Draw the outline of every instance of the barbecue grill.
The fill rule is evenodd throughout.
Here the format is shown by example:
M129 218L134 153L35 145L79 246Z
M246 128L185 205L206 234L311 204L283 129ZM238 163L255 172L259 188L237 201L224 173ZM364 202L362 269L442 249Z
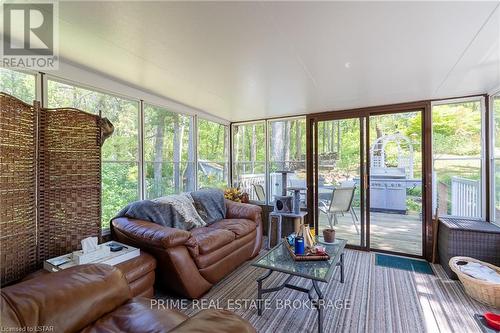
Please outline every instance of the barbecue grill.
M388 212L393 213L406 214L407 210L406 201L407 197L406 186L406 175L405 168L387 167L374 167L370 169L370 210L377 212Z

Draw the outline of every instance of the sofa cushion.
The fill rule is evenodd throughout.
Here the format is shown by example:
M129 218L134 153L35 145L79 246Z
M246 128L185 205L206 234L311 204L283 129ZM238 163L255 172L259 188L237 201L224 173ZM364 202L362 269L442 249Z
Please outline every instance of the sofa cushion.
M34 327L53 326L57 332L77 332L106 314L112 311L129 300L131 296L129 287L123 274L118 268L104 264L87 264L71 267L54 273L46 274L1 289L1 325L16 323L12 316L14 312L17 319L22 326Z
M158 301L138 297L130 300L110 313L102 317L98 320L84 329L81 333L124 332L167 332L184 322L188 317L177 310L168 308L167 306L158 306Z
M250 233L257 228L256 222L251 220L245 219L224 219L214 223L210 225L210 228L221 229L229 230L235 234L236 238L240 238Z
M189 333L196 332L200 333L223 332L254 333L257 332L248 321L233 313L227 310L206 309L199 312L192 317L186 320L169 332L174 333Z
M236 239L228 244L224 246L209 253L204 254L193 257L195 263L198 269L202 269L215 264L215 265L226 257L230 255L248 243L253 243L255 239L256 235L256 229L254 231L240 238ZM249 258L240 258L242 263Z
M192 236L196 241L198 245L200 254L204 254L209 253L222 247L227 244L231 243L235 238L235 234L229 230L221 229L206 227L198 228L192 230Z

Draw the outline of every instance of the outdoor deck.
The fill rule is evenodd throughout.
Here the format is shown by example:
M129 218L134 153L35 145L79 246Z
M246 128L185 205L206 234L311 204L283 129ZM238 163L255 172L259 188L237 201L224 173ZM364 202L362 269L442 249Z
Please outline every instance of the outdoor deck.
M422 223L418 214L410 214L406 215L398 214L371 212L371 231L370 238L371 248L393 251L417 255L421 255L422 233ZM347 239L350 244L359 245L360 239L360 235L357 234L350 215L347 213L343 216L339 215L338 218L339 223L335 226L337 237ZM328 226L328 220L325 215L320 213L320 230ZM359 210L355 210L359 217L360 217Z

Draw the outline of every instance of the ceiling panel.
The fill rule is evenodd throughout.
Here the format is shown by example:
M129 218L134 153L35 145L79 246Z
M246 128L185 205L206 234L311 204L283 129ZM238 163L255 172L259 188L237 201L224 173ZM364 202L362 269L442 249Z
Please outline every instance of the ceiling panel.
M495 84L499 85L499 44L498 13L491 16L499 2L217 2L60 2L60 51L62 58L105 75L233 121L400 102L429 98L453 96L464 93L481 92Z

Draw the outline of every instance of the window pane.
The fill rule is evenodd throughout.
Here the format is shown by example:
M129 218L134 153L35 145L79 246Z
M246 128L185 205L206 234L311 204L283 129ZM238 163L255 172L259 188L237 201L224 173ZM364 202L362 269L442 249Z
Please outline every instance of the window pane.
M435 158L448 157L481 157L481 118L482 114L480 101L473 101L462 103L437 105L433 107L432 111L433 145L433 153Z
M228 182L228 127L217 123L202 119L198 119L198 188L209 187L223 188L227 186Z
M449 214L459 216L480 218L482 214L482 181L481 176L482 172L481 165L482 147L481 143L482 127L482 119L481 100L434 106L432 110L434 175L433 179L434 193L433 203L439 205L439 215Z
M439 211L441 215L449 215L473 217L481 217L481 159L467 159L465 160L434 160L435 179L434 190L437 195L439 207Z
M63 107L73 107L90 113L97 114L101 111L101 116L109 119L114 126L114 134L106 140L102 148L102 158L103 162L102 171L102 214L103 228L109 227L109 220L122 208L130 202L138 199L138 110L139 106L137 102L111 95L86 89L55 81L48 80L48 107L52 108Z
M269 141L270 139L269 154L270 188L271 194L269 201L274 201L274 196L282 193L282 174L277 172L285 170L295 172L287 175L287 187L299 187L306 188L306 179L305 140L306 136L305 121L305 117L300 119L280 120L269 122ZM302 205L306 205L305 190L302 195Z
M494 126L494 154L495 158L496 158L500 157L500 96L495 96L493 100L493 104Z
M265 170L266 168L265 163L265 123L262 122L247 124L233 125L233 184L240 187L243 192L247 192L251 200L265 202L266 198Z
M494 164L494 182L495 186L494 191L494 216L493 216L495 224L500 224L500 160L495 159Z
M500 158L500 95L494 96L493 103L494 129L494 163L493 167L494 173L494 177L493 181L494 186L493 203L494 211L492 215L493 220L496 224L500 224Z
M0 68L0 91L7 93L29 104L32 104L36 97L35 86L35 76L33 75L15 71L6 69L4 68Z
M102 196L103 200L102 205L102 228L104 229L109 228L110 219L114 217L119 211L129 203L138 199L138 195L137 191L138 187L138 163L132 162L102 162Z
M90 113L97 114L101 111L101 116L109 119L114 126L114 132L112 136L106 140L102 150L102 158L106 161L137 161L138 155L138 103L115 96L89 90L50 80L48 82L48 108L67 107L73 107Z
M170 112L165 109L150 105L145 105L144 112L144 151L146 186L146 198L153 198L169 194L195 190L194 159L194 146L193 117Z

